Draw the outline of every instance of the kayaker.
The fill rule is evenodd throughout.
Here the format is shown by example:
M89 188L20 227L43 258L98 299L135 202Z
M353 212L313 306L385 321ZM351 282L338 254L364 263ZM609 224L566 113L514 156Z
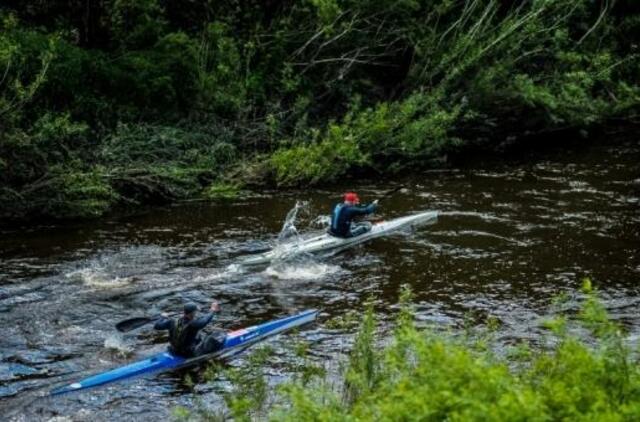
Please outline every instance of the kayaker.
M357 216L372 214L377 208L378 200L373 201L372 203L366 206L359 206L360 200L356 192L346 192L343 197L343 202L336 205L333 210L331 218L331 225L328 233L334 236L344 238L354 237L365 233L370 230L372 226L370 222L353 222Z
M202 338L198 333L214 319L214 315L220 311L220 307L218 303L214 301L210 308L210 312L197 318L198 306L194 303L187 303L184 307L184 312L182 316L176 319L171 319L163 314L163 319L159 320L153 327L157 330L169 330L169 335L170 348L173 353L186 357L197 356L214 352L220 348L224 341L224 333L219 332L214 332Z

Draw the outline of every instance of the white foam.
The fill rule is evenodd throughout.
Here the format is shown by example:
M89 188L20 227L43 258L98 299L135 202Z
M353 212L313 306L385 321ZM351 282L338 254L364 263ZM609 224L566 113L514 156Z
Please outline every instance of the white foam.
M193 277L192 282L186 284L198 284L211 281L229 278L242 274L245 270L241 265L235 264L229 264L225 269L221 270L214 270L206 274Z
M119 355L125 357L129 355L133 352L132 346L126 343L122 337L118 334L111 334L104 340L104 347L109 350L114 351Z
M78 280L88 286L100 288L119 288L131 284L135 277L124 277L112 276L108 274L101 268L83 268L85 269L76 270L65 274L66 277L73 280Z
M294 263L277 263L270 266L263 273L271 277L284 280L318 280L334 274L342 269L338 266L315 262Z

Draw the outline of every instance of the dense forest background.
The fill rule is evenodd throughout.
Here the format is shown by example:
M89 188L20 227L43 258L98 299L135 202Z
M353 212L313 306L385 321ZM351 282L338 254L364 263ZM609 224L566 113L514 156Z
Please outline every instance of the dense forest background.
M588 130L607 124L637 124L640 107L640 2L629 0L399 0L315 0L293 1L253 0L60 0L42 1L4 0L0 6L0 217L7 219L44 217L69 218L100 216L117 206L191 198L229 196L244 185L286 186L327 182L343 176L370 173L388 174L438 164L450 154L472 147L492 151L506 143L546 136L558 130Z

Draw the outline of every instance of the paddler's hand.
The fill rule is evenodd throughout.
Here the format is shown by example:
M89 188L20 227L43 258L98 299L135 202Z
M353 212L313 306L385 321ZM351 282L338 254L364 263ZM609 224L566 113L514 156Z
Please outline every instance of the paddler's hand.
M218 302L214 300L210 308L211 312L218 313L216 312L220 312L220 306Z
M376 206L378 205L379 200L377 199L375 200L374 200L372 204Z

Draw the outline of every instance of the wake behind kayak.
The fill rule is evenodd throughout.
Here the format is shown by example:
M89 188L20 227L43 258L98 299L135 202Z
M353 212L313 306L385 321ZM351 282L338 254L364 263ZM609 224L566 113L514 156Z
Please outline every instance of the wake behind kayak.
M406 228L429 224L433 224L437 221L438 211L426 211L390 220L373 223L371 229L363 234L354 237L340 238L327 233L323 233L280 245L269 251L244 258L239 264L245 266L264 265L280 259L293 257L306 254L328 253L340 251L376 238L385 236Z
M317 318L318 311L311 309L298 314L238 330L228 333L221 349L209 354L188 358L176 355L168 351L156 354L142 360L117 368L62 386L51 391L49 395L59 395L88 389L137 377L180 369L196 365L209 360L229 358L241 352L250 346L267 338L311 322Z

